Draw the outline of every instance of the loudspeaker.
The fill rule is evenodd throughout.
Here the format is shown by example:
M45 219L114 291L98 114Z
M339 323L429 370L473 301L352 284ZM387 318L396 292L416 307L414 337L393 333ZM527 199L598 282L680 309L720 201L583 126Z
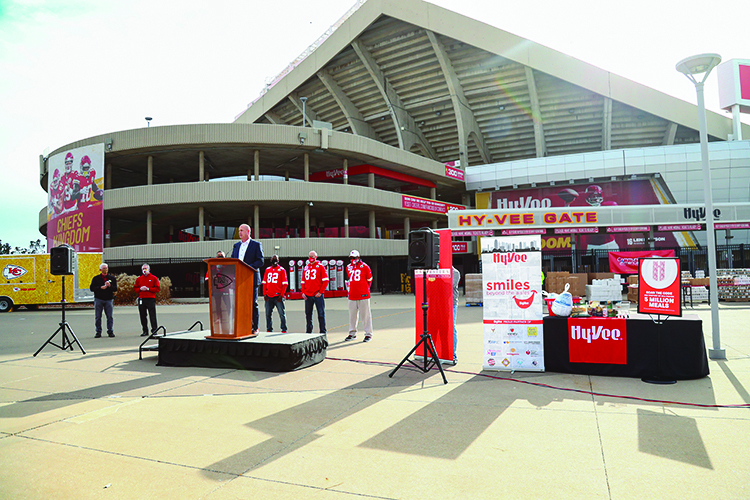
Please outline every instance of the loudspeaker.
M439 264L440 244L440 235L429 228L423 228L409 233L408 258L408 265L409 269L433 269L437 268Z
M68 246L62 245L60 246L51 248L50 253L50 273L54 275L72 275L74 266L73 264L74 254L74 250Z

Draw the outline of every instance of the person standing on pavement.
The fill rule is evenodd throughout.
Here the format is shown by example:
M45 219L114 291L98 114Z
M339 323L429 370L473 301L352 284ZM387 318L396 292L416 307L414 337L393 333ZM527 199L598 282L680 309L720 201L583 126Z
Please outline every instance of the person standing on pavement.
M261 281L260 270L264 263L264 257L261 243L250 238L250 227L246 223L239 226L238 230L241 241L234 244L231 257L241 260L250 266L255 270L254 284L252 302L253 333L257 335L259 327L258 293Z
M102 326L101 322L103 310L107 317L107 333L109 337L115 337L113 329L113 298L114 294L117 290L117 282L115 276L108 274L108 266L105 262L99 266L101 274L94 276L90 285L90 289L94 294L95 298L94 302L95 310L95 338L100 338L102 333Z
M134 289L138 292L138 303L142 332L141 336L148 336L149 334L147 319L147 312L149 317L151 325L151 334L156 333L158 326L156 312L156 295L160 290L160 284L158 278L150 273L150 267L147 263L142 265L142 275L137 278L134 285Z
M288 286L288 282L286 270L279 264L279 258L276 254L271 257L271 265L266 269L262 283L265 302L266 324L267 332L272 332L272 314L275 307L280 315L280 327L282 333L287 333L287 328L284 301L285 294Z
M349 335L345 338L345 342L356 338L358 319L361 319L363 328L365 332L364 342L369 342L372 338L373 329L372 326L372 318L370 306L370 291L373 278L370 267L361 260L359 252L353 249L350 253L351 262L346 269L347 276L346 285L348 291L349 307Z
M305 301L306 329L306 333L312 333L313 329L312 312L314 305L317 311L320 333L327 334L326 326L324 293L328 286L329 280L326 268L317 260L317 253L314 251L309 251L309 259L302 270L301 287L302 297Z

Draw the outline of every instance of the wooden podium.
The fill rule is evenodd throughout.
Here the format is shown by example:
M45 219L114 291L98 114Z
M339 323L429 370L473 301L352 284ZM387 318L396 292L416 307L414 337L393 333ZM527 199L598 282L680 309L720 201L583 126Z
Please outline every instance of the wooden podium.
M209 266L209 287L211 335L204 337L208 339L229 340L241 340L257 336L253 331L252 317L253 307L252 303L255 283L255 269L239 259L229 258L212 258L204 260Z

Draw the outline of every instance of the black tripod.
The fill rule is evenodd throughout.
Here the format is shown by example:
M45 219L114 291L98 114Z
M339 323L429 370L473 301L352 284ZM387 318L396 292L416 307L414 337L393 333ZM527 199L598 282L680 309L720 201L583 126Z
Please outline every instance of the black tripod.
M423 269L423 301L422 305L423 315L423 332L419 341L389 375L391 379L398 369L407 361L424 373L429 372L435 364L437 365L442 376L445 385L448 383L441 363L438 357L431 335L428 331L427 314L429 305L427 299L427 269ZM421 345L424 345L423 366L419 365L409 358ZM428 359L428 349L431 359Z
M34 358L46 345L50 344L63 350L70 349L72 352L74 342L80 348L83 354L87 354L80 343L74 332L65 318L65 305L66 301L65 290L65 281L66 276L62 274L62 298L61 302L62 308L62 318L58 328L46 342L33 354ZM56 344L51 340L58 334L56 333L61 332L62 340L62 344L60 345ZM68 336L68 331L74 340L72 342Z

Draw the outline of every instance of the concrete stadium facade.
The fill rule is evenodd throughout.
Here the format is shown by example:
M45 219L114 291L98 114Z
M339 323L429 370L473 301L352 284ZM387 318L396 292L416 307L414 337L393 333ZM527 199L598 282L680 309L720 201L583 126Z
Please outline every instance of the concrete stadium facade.
M373 265L378 289L395 280L406 265L408 231L424 226L447 227L446 207L473 205L472 189L459 177L479 165L493 165L494 171L508 169L524 161L557 161L570 155L692 144L698 143L697 107L517 36L419 0L370 0L358 3L278 77L232 123L151 127L98 135L60 147L50 155L83 145L105 144L104 257L116 271L151 261L156 274L189 276L181 286L185 295L199 293L204 270L201 260L231 248L237 226L247 222L263 244L266 256L277 253L283 260L304 258L311 249L326 258L344 258L354 247ZM732 131L732 121L715 113L708 113L709 140L724 142ZM468 241L457 267L471 272L473 244ZM46 190L48 173L46 157L40 163L40 183ZM44 209L39 216L40 232L47 233ZM457 162L459 168L445 168L448 162Z

